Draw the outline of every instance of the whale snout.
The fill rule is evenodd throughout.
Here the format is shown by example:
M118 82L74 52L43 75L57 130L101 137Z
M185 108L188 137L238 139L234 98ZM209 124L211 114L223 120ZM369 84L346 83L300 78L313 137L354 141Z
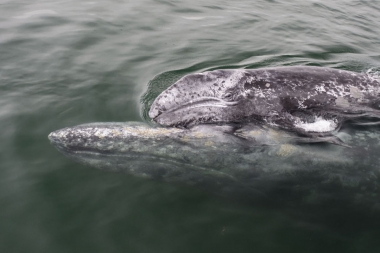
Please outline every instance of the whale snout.
M163 112L156 107L157 106L152 106L150 109L148 114L151 119L154 119L160 115Z
M48 139L49 139L51 143L52 141L52 143L56 141L58 136L57 135L56 131L53 132L52 132L48 135Z
M48 136L48 138L51 144L56 147L59 151L67 150L67 146L68 142L67 132L62 129L50 133Z
M102 131L96 131L97 129L88 124L88 126L84 125L80 125L75 127L69 127L58 130L51 132L48 136L49 141L50 139L51 144L61 151L72 152L76 151L80 148L86 148L89 144L91 142L97 139L101 138L95 134L102 135Z
M63 143L66 136L65 133L62 132L62 130L56 130L58 131L51 132L48 136L48 138L52 144L61 144Z

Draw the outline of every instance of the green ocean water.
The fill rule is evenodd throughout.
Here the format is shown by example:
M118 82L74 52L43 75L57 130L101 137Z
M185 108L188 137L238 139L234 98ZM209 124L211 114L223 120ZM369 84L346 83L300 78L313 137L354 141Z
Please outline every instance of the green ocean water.
M367 223L358 223L354 218L328 221L318 224L288 216L280 210L257 207L216 197L192 188L145 180L122 174L102 172L70 161L51 146L47 138L50 132L61 128L90 122L127 121L149 121L147 111L155 96L185 74L221 68L252 68L297 65L323 66L359 72L380 71L380 4L377 0L307 1L242 1L155 1L151 0L133 1L13 1L1 0L0 5L0 228L0 252L319 252L380 252L380 228Z

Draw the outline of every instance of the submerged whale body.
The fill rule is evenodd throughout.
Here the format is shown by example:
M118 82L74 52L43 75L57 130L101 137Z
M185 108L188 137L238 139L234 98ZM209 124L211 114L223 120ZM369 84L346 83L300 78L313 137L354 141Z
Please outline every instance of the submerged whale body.
M316 137L329 135L340 128L343 122L350 120L355 120L380 118L380 84L379 80L367 74L320 67L278 67L278 68L218 70L186 75L160 94L155 100L150 108L149 115L153 120L163 126L190 127L198 124L213 123L241 123L250 122L263 123L293 131L302 136Z
M190 129L168 128L153 128L141 123L94 123L65 128L51 133L49 137L52 144L62 153L78 162L104 170L123 172L134 176L180 184L190 185L218 195L257 204L282 206L298 212L302 209L302 217L310 216L311 219L324 216L340 217L344 213L350 213L356 217L380 217L380 161L378 157L380 148L380 132L368 128L364 129L345 128L339 133L340 137L354 147L352 149L330 144L307 145L294 145L292 139L297 136L293 133L263 126L247 125L243 128L226 134L224 126L198 125Z

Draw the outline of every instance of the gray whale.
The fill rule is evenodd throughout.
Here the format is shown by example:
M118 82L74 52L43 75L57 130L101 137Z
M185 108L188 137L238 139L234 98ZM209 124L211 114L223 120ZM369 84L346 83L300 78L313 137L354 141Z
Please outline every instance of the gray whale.
M315 144L295 145L292 140L296 135L287 131L263 126L247 125L243 128L232 132L224 126L198 125L191 129L165 128L153 128L141 123L126 122L128 123L94 123L65 128L52 132L49 136L51 143L62 153L74 160L90 166L109 171L123 172L130 175L172 183L190 185L211 193L230 198L247 200L253 203L271 203L276 205L297 206L308 209L310 213L325 213L346 210L376 214L380 215L380 161L379 157L380 143L380 132L369 128L362 129L344 128L338 135L354 148L348 148L327 144Z
M150 108L149 115L151 119L163 126L186 127L208 123L240 123L251 122L262 123L293 131L302 136L314 137L325 136L338 131L344 121L367 119L371 122L375 118L380 118L380 80L364 73L358 73L335 69L318 67L279 67L277 68L218 70L186 75L161 93L155 100Z

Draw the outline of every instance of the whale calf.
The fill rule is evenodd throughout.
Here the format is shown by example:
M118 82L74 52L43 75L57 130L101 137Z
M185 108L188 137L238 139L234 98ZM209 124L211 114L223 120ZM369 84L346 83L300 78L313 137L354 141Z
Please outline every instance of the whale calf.
M275 68L218 70L186 75L161 93L154 101L149 112L149 117L162 126L181 127L189 128L195 125L209 123L240 123L253 122L275 126L295 132L301 136L314 137L327 136L334 132L338 131L343 123L348 120L355 121L365 119L364 124L370 124L375 119L380 117L380 80L365 73L358 73L329 68L317 67L279 67Z

